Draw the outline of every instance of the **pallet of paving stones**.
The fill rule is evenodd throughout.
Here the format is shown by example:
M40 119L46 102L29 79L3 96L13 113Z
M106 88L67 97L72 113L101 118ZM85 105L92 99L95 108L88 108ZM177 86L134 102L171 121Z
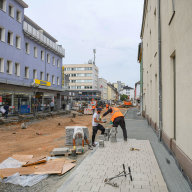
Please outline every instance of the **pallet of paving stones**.
M87 138L89 138L89 132L87 127L85 126L67 126L65 127L66 131L66 143L64 144L71 146L73 145L73 137L74 129L77 128L83 128L84 134L86 134ZM82 138L78 138L75 140L76 144L77 145L82 145Z

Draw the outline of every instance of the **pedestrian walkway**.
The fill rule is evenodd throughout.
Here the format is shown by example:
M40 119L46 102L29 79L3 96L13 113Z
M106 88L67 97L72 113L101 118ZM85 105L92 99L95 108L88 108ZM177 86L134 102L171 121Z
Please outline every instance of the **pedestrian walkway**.
M177 166L173 157L166 149L164 145L160 142L159 142L157 137L155 133L152 128L148 126L147 121L140 116L137 116L137 110L135 109L129 109L126 115L126 122L128 134L128 138L132 138L140 140L149 140L150 142L157 160L163 176L166 183L169 191L172 192L190 192L192 191L189 185L180 171ZM122 132L119 128L119 130L118 134L119 138L122 138Z
M131 139L126 142L119 138L117 143L113 143L109 142L111 141L105 142L105 148L99 148L94 152L87 157L82 163L74 172L68 180L57 192L82 192L86 191L93 192L149 192L157 192L166 192L168 191L157 162L150 144L148 140L139 140ZM117 179L112 180L112 182L117 183L118 187L115 187L104 183L105 178L112 177L123 171L123 164L125 164L126 171L128 172L128 168L130 165L133 181L131 181L129 176L125 177L120 177ZM139 149L139 151L133 151L129 150L133 147Z

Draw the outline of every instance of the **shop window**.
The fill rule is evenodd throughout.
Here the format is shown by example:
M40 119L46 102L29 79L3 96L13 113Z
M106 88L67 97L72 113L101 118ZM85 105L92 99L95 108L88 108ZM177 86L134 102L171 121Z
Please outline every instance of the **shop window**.
M58 76L57 79L57 85L60 85L60 80Z
M44 61L44 51L41 51L41 60Z
M55 84L55 76L53 74L52 79L52 84Z
M33 72L33 79L37 79L37 70L34 69Z
M50 76L48 72L47 75L47 81L50 82Z
M34 57L37 58L37 47L34 47Z
M6 0L0 0L0 9L6 12Z
M20 64L19 63L15 63L15 74L16 76L20 76Z
M57 67L60 67L60 60L58 58L57 63Z
M49 65L50 61L50 54L47 54L47 62Z
M14 18L14 7L11 5L9 5L9 16L13 18Z
M7 38L7 42L9 45L13 45L13 33L9 31L8 32Z
M55 65L55 57L53 57L52 60L52 64Z
M25 78L29 78L29 67L25 67Z
M17 10L16 13L16 20L21 23L22 19L22 16L21 11Z
M25 50L27 54L30 54L30 48L29 43L26 42L25 45Z
M12 71L13 66L12 65L12 61L9 61L8 59L7 64L7 72L8 74L12 74L13 70Z
M0 27L0 40L4 42L5 42L5 29L2 27Z
M21 49L21 37L17 36L16 37L16 48Z
M44 72L40 72L40 79L43 80L44 80Z
M4 72L4 59L2 58L0 58L0 72Z

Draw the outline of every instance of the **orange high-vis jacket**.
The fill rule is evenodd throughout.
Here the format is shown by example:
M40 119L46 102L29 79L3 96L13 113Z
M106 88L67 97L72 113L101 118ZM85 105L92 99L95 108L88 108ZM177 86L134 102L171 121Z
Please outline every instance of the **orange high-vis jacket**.
M92 109L95 109L97 107L94 105L93 104Z
M123 116L121 117L125 117L124 116L118 108L112 107L112 116L111 121L114 122L115 118Z
M106 106L107 111L109 106L107 103Z

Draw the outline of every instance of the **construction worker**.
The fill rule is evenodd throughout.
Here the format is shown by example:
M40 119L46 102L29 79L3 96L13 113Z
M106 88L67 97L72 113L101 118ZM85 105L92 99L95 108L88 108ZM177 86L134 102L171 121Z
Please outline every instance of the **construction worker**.
M106 106L106 110L110 109L109 108L109 104L107 102Z
M102 110L101 108L97 108L97 109L93 115L92 124L93 129L92 138L92 145L93 147L97 146L95 144L95 137L97 133L98 130L100 130L102 135L103 134L105 133L105 128L99 123L103 123L105 122L101 121L100 114Z
M119 124L121 126L123 133L124 141L127 141L127 132L125 123L124 118L124 116L118 108L114 107L110 107L107 112L104 113L102 117L105 117L107 114L112 113L111 122L112 120L113 126L113 127L117 128Z
M95 112L96 106L94 105L92 105L92 109L93 115Z
M82 138L82 146L84 150L84 140L85 140L87 144L89 149L92 150L93 149L90 144L87 138L86 134L84 134L83 128L79 127L75 127L73 137L73 147L75 150L76 146L75 139L80 138Z

